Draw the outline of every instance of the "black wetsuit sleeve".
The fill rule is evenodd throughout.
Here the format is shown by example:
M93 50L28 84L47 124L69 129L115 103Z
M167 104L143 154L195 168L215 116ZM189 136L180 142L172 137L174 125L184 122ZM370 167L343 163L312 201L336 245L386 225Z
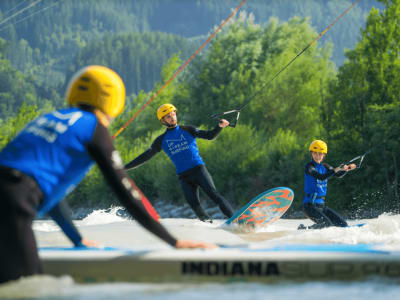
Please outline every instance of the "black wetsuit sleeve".
M129 170L137 167L143 164L150 159L159 152L161 151L162 147L162 140L164 136L164 134L163 134L156 139L151 146L151 147L141 154L136 158L127 164L126 164L124 168L125 170Z
M182 129L188 131L193 137L198 138L206 139L211 140L215 139L219 134L222 130L222 128L217 125L214 129L206 131L207 130L201 130L193 126L181 126Z
M164 226L157 221L148 213L139 197L141 196L133 189L130 180L123 168L122 160L113 145L113 141L107 129L99 122L91 141L87 146L88 151L99 167L106 180L116 194L119 200L132 216L145 228L172 246L176 245L177 240L168 232Z
M326 164L323 165L327 168L327 172L324 174L319 173L316 169L313 163L309 162L305 167L305 173L312 176L317 179L322 180L328 179L336 174L333 168Z
M333 176L340 178L344 177L347 173L347 171L340 171L335 173L334 168L331 166L325 163L323 164L327 170L330 170L334 172Z
M49 216L57 223L67 236L73 243L77 247L82 245L82 238L79 232L73 223L71 216L71 211L68 205L65 200L58 203L53 209L48 212Z

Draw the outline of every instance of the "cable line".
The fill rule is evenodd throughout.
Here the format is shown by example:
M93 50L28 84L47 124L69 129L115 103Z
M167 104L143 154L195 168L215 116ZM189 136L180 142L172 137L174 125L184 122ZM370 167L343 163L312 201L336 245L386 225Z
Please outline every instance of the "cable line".
M4 13L4 16L8 15L10 13L15 10L20 6L29 0L24 0L18 4L10 9Z
M58 4L59 0L55 0L49 5L45 7L43 7L26 16L25 17L14 22L6 25L5 26L0 28L0 32L13 25L15 25L33 16L50 8Z
M17 12L1 21L0 23L0 27L2 25L10 19L20 14L26 10L34 6L38 3L42 1L43 0L36 0L36 1L32 3L26 7L22 9L17 11Z

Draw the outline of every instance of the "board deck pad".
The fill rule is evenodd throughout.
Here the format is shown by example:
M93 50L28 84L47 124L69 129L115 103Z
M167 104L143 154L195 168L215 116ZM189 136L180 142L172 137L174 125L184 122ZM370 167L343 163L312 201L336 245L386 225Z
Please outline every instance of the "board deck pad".
M249 203L240 209L229 219L224 223L227 225L235 224L242 225L249 225L253 227L264 227L276 221L281 218L291 205L294 198L294 193L290 188L284 187L277 187L266 191L253 198Z

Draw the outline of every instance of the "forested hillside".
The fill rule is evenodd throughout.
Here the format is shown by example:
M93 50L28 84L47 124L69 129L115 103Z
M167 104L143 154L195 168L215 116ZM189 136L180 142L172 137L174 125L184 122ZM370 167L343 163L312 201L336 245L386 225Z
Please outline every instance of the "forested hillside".
M398 29L400 4L399 0L361 1L320 39L265 88L265 84L350 5L351 1L252 1L248 0L241 14L235 17L189 65L182 74L163 91L116 140L116 146L126 162L143 152L164 129L155 117L155 110L161 103L170 102L178 106L178 120L207 129L216 125L210 115L236 108L251 98L251 102L242 112L236 128L226 128L214 142L198 140L201 153L220 192L238 207L263 190L276 186L289 186L295 191L296 199L293 209L299 211L303 194L303 167L309 159L308 146L313 139L322 139L328 142L328 163L336 166L370 150L360 168L341 179L334 179L329 183L329 205L352 216L372 210L394 212L399 210L399 193L398 174L400 145L398 141L399 124L400 40ZM116 132L172 75L184 61L190 57L214 26L226 18L239 1L158 0L152 1L72 1L41 1L36 14L19 22L0 23L1 45L0 66L3 70L0 81L0 141L2 146L29 120L40 113L64 105L63 95L67 81L76 70L88 64L101 64L111 67L121 74L128 91L127 109L112 125L112 132ZM173 165L161 152L147 164L130 172L132 177L152 201L168 201L180 204L183 200ZM117 202L104 183L98 170L94 168L83 182L68 198L74 206L106 207ZM2 0L0 9L5 19L16 3L10 0Z
M7 49L6 56L15 68L27 75L32 75L41 88L40 96L47 97L50 90L56 90L59 95L63 95L67 77L73 71L88 63L108 64L122 74L128 85L128 91L138 94L140 90L149 91L159 79L162 66L173 53L178 53L183 60L187 59L217 24L226 18L240 2L235 0L218 1L198 0L159 0L145 1L115 0L74 0L64 1L42 0L28 0L20 2L13 0L2 0L0 4L0 10L3 21L0 25L0 37L7 41ZM317 32L321 31L339 15L350 3L345 0L333 0L321 2L317 0L297 1L288 0L272 1L248 0L241 10L254 15L256 23L266 26L272 16L283 22L295 16L306 17ZM383 6L376 1L364 0L351 11L351 17L341 20L322 41L333 43L332 59L338 66L344 63L344 49L353 47L360 35L360 28L365 25L366 16L373 5Z

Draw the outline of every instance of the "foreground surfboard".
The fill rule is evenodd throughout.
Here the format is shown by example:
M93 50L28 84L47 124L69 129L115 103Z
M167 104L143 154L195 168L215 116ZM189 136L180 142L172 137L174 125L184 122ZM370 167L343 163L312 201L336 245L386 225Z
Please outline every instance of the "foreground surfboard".
M267 248L228 247L212 250L178 250L172 249L150 250L143 250L112 248L40 248L39 252L43 263L45 273L57 276L64 275L69 275L79 282L127 281L132 282L175 282L190 281L194 282L207 281L262 281L293 280L353 280L373 276L393 278L400 278L400 252L393 252L385 251L371 245L335 245L291 245Z

